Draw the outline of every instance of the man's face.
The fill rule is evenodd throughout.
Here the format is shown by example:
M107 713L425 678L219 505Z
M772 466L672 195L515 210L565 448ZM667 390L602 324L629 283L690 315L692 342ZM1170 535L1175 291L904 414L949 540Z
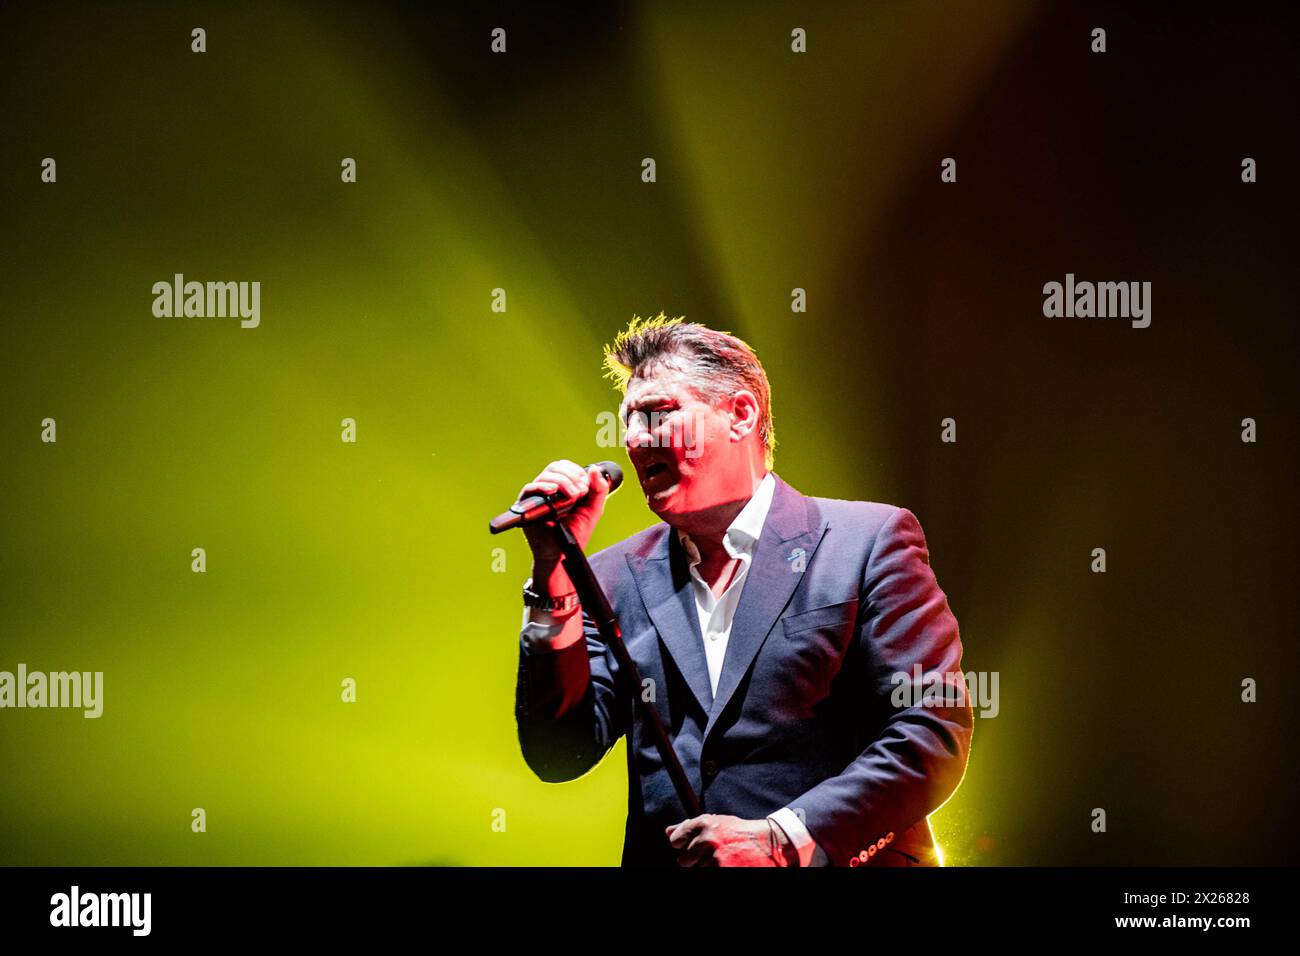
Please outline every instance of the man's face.
M730 439L730 414L724 401L721 408L713 408L699 398L680 371L666 364L652 364L644 376L631 379L619 413L626 426L625 441L629 458L635 468L649 507L661 517L704 510L727 500L727 458L739 450Z

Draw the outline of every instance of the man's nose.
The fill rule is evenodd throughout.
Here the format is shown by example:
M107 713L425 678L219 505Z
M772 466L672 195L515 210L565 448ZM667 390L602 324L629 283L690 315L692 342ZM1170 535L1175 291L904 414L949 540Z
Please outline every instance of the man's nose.
M626 429L625 436L625 444L629 449L653 445L653 437L648 429L643 425L639 416L633 416Z

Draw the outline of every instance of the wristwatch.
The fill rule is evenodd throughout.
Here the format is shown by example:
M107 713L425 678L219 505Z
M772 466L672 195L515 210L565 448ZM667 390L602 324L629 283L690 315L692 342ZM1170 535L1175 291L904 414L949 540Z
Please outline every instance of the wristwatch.
M563 595L555 596L547 595L533 589L533 580L531 576L523 585L523 603L528 607L551 612L566 612L576 609L580 604L577 592L573 591Z

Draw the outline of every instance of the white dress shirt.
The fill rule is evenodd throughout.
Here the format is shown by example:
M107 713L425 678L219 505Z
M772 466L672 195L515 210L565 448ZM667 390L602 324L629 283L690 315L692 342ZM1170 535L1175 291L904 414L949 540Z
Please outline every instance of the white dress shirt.
M753 495L725 532L721 541L730 558L740 560L732 578L721 595L715 599L711 586L702 577L697 569L701 561L699 551L689 536L683 530L677 530L677 536L688 556L690 573L712 692L716 694L733 620L752 558L754 548L761 533L775 488L774 478L769 472L760 482Z
M769 471L757 486L753 495L724 533L723 545L730 557L740 562L722 594L715 598L711 587L696 570L701 560L698 549L684 530L676 532L689 560L689 569L712 692L716 694L734 617L756 545L767 517L775 489L775 478ZM798 852L801 866L824 865L826 858L794 811L787 807L778 810L768 817L780 826ZM550 623L554 618L547 612L537 612L525 607L522 638L529 644L543 644L560 633L564 623Z

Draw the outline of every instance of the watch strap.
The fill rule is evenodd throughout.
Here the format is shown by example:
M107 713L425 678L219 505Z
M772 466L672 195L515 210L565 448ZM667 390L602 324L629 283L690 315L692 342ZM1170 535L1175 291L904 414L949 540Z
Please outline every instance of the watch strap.
M525 606L541 610L558 613L571 611L579 607L580 603L577 592L573 591L562 595L549 595L533 588L533 580L531 576L525 583L523 589L523 599Z

